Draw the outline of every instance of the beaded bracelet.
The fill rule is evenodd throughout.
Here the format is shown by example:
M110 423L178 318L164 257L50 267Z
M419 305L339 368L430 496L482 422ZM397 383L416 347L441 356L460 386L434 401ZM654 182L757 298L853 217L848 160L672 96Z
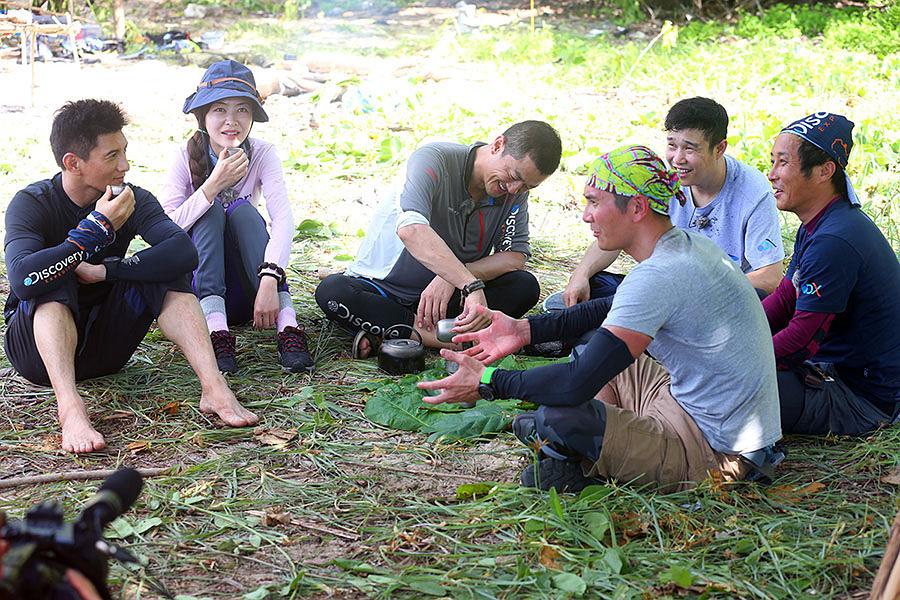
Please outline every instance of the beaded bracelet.
M286 281L286 274L284 270L275 263L263 262L258 268L257 274L259 278L266 276L275 278L279 284L284 284Z

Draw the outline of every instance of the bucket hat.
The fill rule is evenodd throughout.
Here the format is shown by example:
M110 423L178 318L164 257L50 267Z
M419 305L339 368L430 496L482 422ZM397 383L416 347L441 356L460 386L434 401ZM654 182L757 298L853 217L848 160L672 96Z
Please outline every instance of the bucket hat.
M256 89L254 76L250 70L242 64L233 60L224 60L212 64L205 72L196 91L186 98L183 109L183 113L187 114L197 109L227 98L244 97L252 100L253 120L259 122L267 122L269 118L262 106L263 100Z

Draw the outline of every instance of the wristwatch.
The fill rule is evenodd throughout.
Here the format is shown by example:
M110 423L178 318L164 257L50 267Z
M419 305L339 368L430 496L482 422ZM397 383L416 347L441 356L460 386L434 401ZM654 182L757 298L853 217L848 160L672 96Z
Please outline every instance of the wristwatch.
M106 268L106 272L105 281L118 281L118 268L121 262L121 258L117 256L111 256L103 259L102 263Z
M485 289L486 286L483 280L476 279L461 288L461 293L463 298L468 296L475 291Z
M485 400L495 400L495 392L490 383L491 378L496 368L492 367L486 367L479 382L478 391L480 397Z

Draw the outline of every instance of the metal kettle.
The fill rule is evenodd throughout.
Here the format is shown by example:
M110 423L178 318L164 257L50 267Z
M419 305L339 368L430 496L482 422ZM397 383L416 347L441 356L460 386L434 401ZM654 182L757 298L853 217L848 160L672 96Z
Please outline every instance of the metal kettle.
M404 324L398 324L390 327L384 331L378 357L378 365L384 371L392 375L400 375L419 372L425 369L425 347L420 334L411 326ZM407 327L419 339L405 338L388 339L389 332Z

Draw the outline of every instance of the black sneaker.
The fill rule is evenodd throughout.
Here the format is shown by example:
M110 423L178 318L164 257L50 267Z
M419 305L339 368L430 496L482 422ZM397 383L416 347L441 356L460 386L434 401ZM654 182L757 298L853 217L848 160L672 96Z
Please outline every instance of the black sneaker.
M236 338L230 331L224 330L210 332L210 336L218 367L221 372L227 374L234 374L237 370L237 365L235 355Z
M537 478L534 462L525 468L520 477L521 485L525 487L534 487L545 491L553 487L559 492L580 493L586 486L604 483L600 480L586 477L583 472L580 462L564 461L548 458L542 458L537 465Z
M314 363L308 349L308 340L304 330L289 326L277 334L277 346L280 362L283 368L288 371L295 373L313 369Z

